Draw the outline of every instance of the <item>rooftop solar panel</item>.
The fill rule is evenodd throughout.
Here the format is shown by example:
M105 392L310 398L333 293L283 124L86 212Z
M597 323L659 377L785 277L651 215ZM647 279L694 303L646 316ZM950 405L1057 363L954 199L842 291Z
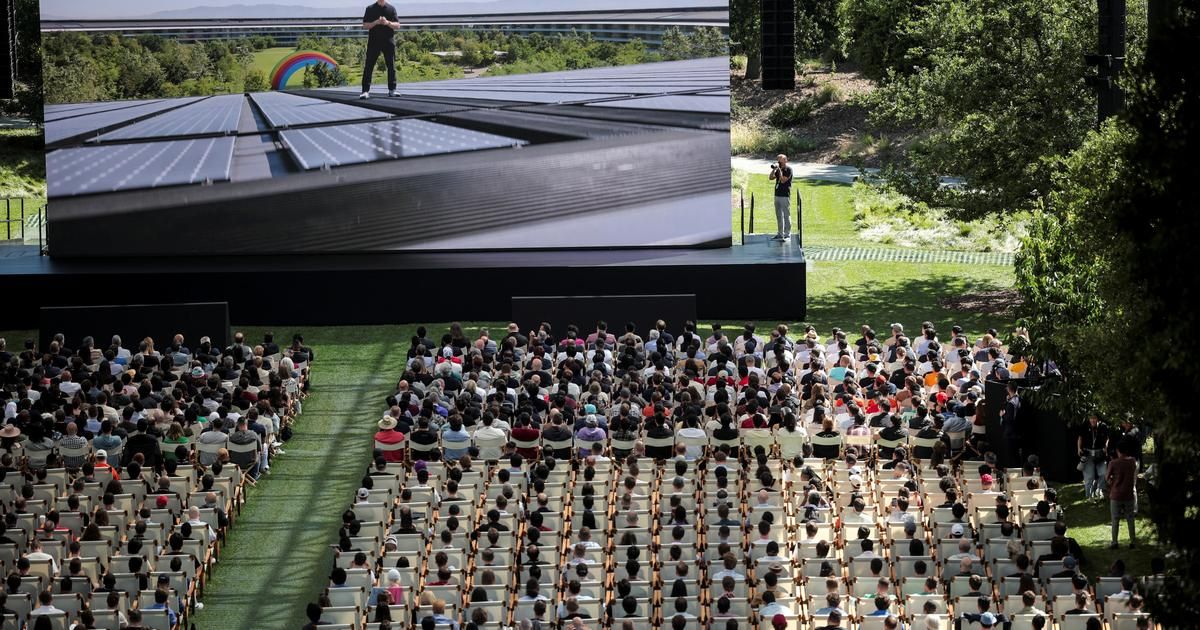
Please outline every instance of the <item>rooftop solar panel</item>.
M280 133L291 154L303 168L308 169L378 161L398 158L524 145L526 141L415 119L405 119L376 123L287 130Z
M235 141L233 137L181 140L60 149L47 154L47 178L50 197L66 197L86 194L228 180Z
M240 94L216 96L164 113L105 134L99 137L97 141L223 134L236 132L244 103L244 96Z
M44 118L47 122L67 118L113 110L117 110L160 101L160 99L153 99L149 100L100 102L71 104L47 105L44 111Z
M349 121L389 117L389 114L351 105L337 103L280 92L262 92L249 95L259 107L270 124L277 128L289 127L301 125Z
M592 106L676 111L689 111L711 113L729 113L729 98L725 96L693 95L665 95L640 98L589 103L587 105Z
M102 131L153 114L185 105L197 101L201 97L188 97L184 98L149 101L127 107L61 119L45 125L45 140L49 145L68 139Z
M400 91L403 96L455 97L510 102L535 103L552 103L585 101L606 98L610 98L624 94L632 95L627 92L615 94L611 93L585 92L526 91L498 90L453 90L428 87L421 88L408 88Z

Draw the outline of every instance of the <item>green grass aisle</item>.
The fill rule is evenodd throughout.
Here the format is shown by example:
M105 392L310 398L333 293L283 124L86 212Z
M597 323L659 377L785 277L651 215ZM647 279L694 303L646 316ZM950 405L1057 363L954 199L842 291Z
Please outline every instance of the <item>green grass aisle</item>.
M1111 551L1108 547L1111 541L1111 520L1108 500L1090 499L1083 498L1082 484L1075 483L1059 487L1059 504L1065 511L1065 521L1068 527L1067 535L1075 539L1084 552L1083 571L1091 578L1108 575L1110 566L1118 558L1124 560L1128 574L1145 575L1150 574L1150 558L1164 554L1168 550L1158 547L1154 524L1150 517L1149 504L1144 485L1139 483L1139 511L1135 521L1140 546L1134 550L1127 549L1129 542L1127 524L1122 519L1119 534L1120 549Z
M375 327L326 327L300 330L316 354L312 393L306 400L292 440L285 445L286 452L248 494L248 500L236 522L204 594L205 608L194 617L197 627L205 629L257 628L297 628L304 623L304 608L326 579L340 514L350 500L370 458L370 439L384 400L402 369L409 339L416 326L383 326ZM243 328L251 344L261 339L262 329ZM276 338L282 346L294 331L276 328Z

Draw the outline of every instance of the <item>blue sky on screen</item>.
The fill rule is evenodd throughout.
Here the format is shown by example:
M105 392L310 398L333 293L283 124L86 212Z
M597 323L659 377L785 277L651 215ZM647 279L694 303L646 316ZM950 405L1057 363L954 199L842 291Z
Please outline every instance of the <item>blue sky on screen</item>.
M364 9L370 0L271 0L264 2L249 0L102 0L41 0L42 19L168 18L301 17L353 16ZM441 2L425 0L389 0L402 15L452 14L482 12L491 13L599 9L670 8L694 6L718 6L724 3L718 0L454 0Z

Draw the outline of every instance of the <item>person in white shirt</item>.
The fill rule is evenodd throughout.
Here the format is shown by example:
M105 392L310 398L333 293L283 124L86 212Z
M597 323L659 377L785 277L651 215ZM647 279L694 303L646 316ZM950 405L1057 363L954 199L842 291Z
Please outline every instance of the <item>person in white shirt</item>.
M71 397L78 393L81 389L81 385L73 381L72 378L71 372L67 370L63 370L60 375L60 379L59 390L63 393Z
M29 551L25 557L32 562L49 560L52 571L51 575L57 575L59 571L58 565L54 557L49 554L44 552L41 542L35 538L30 544Z
M188 522L194 531L200 528L207 532L208 542L215 542L217 538L216 534L208 524L200 518L200 508L195 505L189 507L188 512Z

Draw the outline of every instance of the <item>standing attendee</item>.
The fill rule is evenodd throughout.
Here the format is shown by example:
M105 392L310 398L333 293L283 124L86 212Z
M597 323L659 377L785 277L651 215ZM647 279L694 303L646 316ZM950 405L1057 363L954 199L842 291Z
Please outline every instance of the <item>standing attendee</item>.
M1098 414L1092 413L1077 440L1077 452L1080 458L1080 465L1083 475L1084 493L1087 498L1098 498L1104 495L1109 436L1109 430L1107 425L1101 422Z
M1137 509L1136 480L1137 474L1137 463L1130 453L1131 447L1123 441L1117 445L1116 453L1117 457L1109 463L1107 473L1108 496L1110 503L1111 525L1111 549L1118 549L1119 527L1121 518L1126 519L1130 540L1130 548L1136 548L1137 542L1134 520Z
M395 54L394 33L400 26L395 8L385 0L377 0L366 8L363 19L363 28L368 30L368 38L360 99L369 99L372 76L380 54L384 57L388 75L389 96L396 96Z
M791 238L790 201L793 172L788 163L786 155L779 154L776 163L771 165L771 172L769 179L776 182L774 199L777 221L777 233L773 240L786 241Z

